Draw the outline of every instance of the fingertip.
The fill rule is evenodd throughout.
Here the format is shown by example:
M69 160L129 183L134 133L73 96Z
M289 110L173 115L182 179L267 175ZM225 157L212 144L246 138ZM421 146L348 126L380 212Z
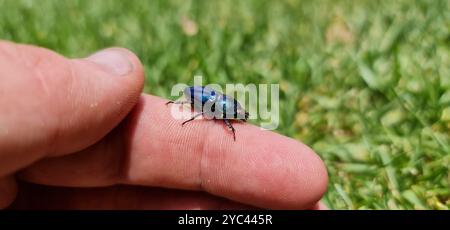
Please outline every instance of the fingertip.
M144 70L143 65L138 56L132 51L128 49L120 47L112 47L107 49L108 50L119 52L124 54L133 66L133 71L139 79L143 82L144 78Z
M137 87L141 90L143 88L144 78L144 69L142 64L139 58L130 50L124 48L116 47L107 48L97 52L91 55L85 59L98 65L105 71L113 74L114 75L123 76L125 80L134 82Z
M318 202L314 208L314 210L329 210L329 209L324 203L320 202Z
M272 191L272 195L278 196L273 201L273 203L268 202L266 206L262 207L281 209L306 209L311 207L319 201L327 190L328 178L327 170L321 158L308 146L298 141L269 131L267 135L271 139L261 143L268 149L266 161L279 161L278 167L271 166L267 168L268 175L272 174L275 189Z
M323 196L326 193L328 184L328 173L325 165L323 161L318 154L315 153L312 149L305 145L299 142L302 147L303 154L306 154L308 159L308 164L304 167L309 168L305 171L309 172L306 180L304 189L308 191L305 195L304 199L306 204L313 204L318 202Z

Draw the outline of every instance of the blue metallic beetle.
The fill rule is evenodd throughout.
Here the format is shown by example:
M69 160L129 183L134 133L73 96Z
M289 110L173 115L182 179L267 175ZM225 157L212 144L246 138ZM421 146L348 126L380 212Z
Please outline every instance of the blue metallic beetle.
M194 110L195 111L200 112L189 119L183 122L182 125L193 120L199 116L203 115L208 118L213 119L223 119L228 128L233 132L233 137L235 141L236 139L235 132L234 128L230 122L230 120L240 120L246 122L250 114L239 104L237 100L232 97L223 94L218 92L211 88L203 86L191 86L184 89L184 94L186 98L186 101L170 101L165 104L191 104Z

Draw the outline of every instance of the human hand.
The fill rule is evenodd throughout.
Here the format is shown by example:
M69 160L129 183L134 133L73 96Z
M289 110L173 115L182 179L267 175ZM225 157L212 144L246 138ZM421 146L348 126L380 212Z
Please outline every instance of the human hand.
M318 201L326 190L328 177L324 164L314 152L299 142L272 132L264 131L250 124L234 123L238 136L235 143L225 127L212 122L197 122L181 127L180 122L171 117L170 108L165 105L166 100L151 95L141 94L144 78L143 68L137 57L129 51L117 48L104 50L85 59L67 59L46 49L0 41L0 207L6 208L13 202L12 208L65 209L199 209L244 208L295 209L318 208Z

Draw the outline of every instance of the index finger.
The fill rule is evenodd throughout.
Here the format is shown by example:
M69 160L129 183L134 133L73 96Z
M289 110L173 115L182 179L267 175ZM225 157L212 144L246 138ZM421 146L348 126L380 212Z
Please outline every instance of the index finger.
M239 202L266 208L308 208L314 206L326 190L328 177L323 162L311 149L297 141L269 131L263 131L253 125L241 123L233 123L236 130L236 142L232 137L226 127L219 121L194 121L181 127L181 121L170 117L170 107L165 105L166 100L145 94L123 125L115 130L101 142L78 153L58 158L47 159L39 162L23 173L23 177L33 182L51 185L68 186L100 186L118 183L195 190L201 190Z

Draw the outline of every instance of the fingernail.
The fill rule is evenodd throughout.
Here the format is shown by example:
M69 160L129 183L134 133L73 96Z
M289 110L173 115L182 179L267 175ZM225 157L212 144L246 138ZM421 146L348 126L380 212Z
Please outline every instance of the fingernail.
M108 49L97 52L86 59L100 65L107 71L113 74L122 76L128 74L133 70L133 66L131 62L128 58L128 56L125 52L118 49Z

